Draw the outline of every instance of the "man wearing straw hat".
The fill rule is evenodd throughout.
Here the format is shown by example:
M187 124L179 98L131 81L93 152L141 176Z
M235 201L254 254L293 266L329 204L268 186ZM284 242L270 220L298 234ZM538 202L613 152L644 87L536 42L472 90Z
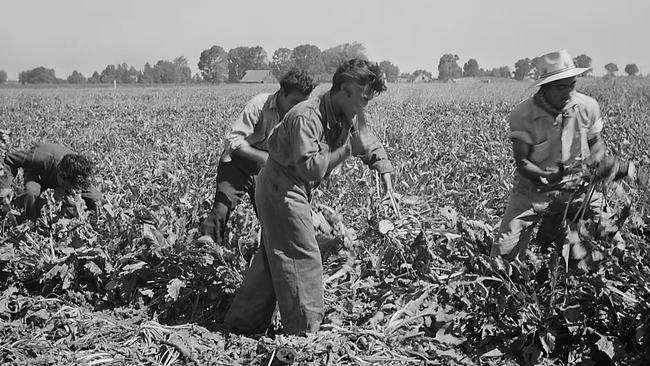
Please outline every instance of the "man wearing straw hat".
M628 163L618 164L614 158L605 158L606 148L601 135L603 123L598 103L593 98L575 91L576 77L589 69L577 68L566 50L541 55L536 66L542 77L533 85L540 89L533 95L516 106L509 116L510 133L516 169L511 193L506 211L502 219L497 237L491 249L491 256L501 256L508 260L524 260L534 226L541 219L541 208L547 206L551 199L544 187L562 180L566 167L580 160L588 166L596 169L596 174L603 177L615 174L615 179L634 174L634 166ZM551 242L554 238L539 236L544 233L540 230L537 241ZM598 205L597 196L589 203L593 207Z

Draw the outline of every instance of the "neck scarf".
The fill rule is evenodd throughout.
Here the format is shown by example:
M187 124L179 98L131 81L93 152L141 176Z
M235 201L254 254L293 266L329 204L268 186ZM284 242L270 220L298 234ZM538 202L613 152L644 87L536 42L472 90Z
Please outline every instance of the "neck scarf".
M564 111L562 109L558 109L554 107L548 102L540 90L534 96L534 100L535 104L544 110L549 113L554 117L556 117Z

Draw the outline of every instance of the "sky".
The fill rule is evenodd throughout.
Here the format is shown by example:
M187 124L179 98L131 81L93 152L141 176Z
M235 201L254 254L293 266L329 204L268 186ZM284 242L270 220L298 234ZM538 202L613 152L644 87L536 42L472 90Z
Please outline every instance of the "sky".
M389 60L406 73L425 68L436 76L438 61L444 53L458 54L460 67L470 58L475 58L484 70L507 65L513 70L515 62L522 58L531 58L556 50L565 49L573 56L585 54L591 57L595 75L605 74L604 64L615 62L621 75L626 64L635 63L643 74L650 73L650 0L553 0L541 1L511 0L457 0L453 1L419 0L386 1L382 0L279 0L275 1L163 0L1 0L0 5L0 70L6 71L10 80L17 80L19 72L42 66L54 69L58 78L67 78L75 69L88 77L95 71L101 72L106 66L126 63L141 71L146 62L154 64L159 60L172 60L180 55L186 57L194 73L198 71L197 62L202 51L216 44L227 50L240 46L262 46L270 58L276 49L283 47L292 49L300 44L314 44L322 50L348 42L361 42L366 48L368 58L375 61Z

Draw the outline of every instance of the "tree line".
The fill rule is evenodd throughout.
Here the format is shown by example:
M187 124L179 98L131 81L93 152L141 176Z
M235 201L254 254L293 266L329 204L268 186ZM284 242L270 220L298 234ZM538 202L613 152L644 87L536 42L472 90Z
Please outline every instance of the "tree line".
M215 45L201 52L197 65L200 72L193 76L187 58L180 56L171 61L161 60L152 65L147 62L141 70L127 64L107 65L101 72L95 71L89 78L75 70L65 79L57 78L54 70L41 66L33 69L20 72L18 81L23 84L52 83L84 84L113 83L127 84L132 83L150 84L159 83L181 83L204 82L214 83L239 82L247 70L269 70L278 79L291 68L296 67L307 71L320 81L329 81L338 66L342 61L353 58L367 59L365 46L358 42L342 44L323 50L312 44L303 44L292 49L279 47L269 58L265 50L260 46L249 47L245 46L237 47L226 51L221 46ZM458 55L450 53L440 57L437 68L439 81L445 82L463 77L483 77L512 78L518 80L539 78L535 66L537 58L524 58L515 62L512 70L508 65L484 70L475 58L471 58L460 66L460 59ZM386 59L379 63L389 82L405 81L409 82L434 80L432 73L424 69L417 70L412 73L400 73L399 67ZM577 67L591 67L592 58L582 53L574 59ZM638 74L639 70L636 64L627 64L623 70L632 77ZM605 67L608 76L615 76L619 66L609 62ZM0 69L0 83L7 82L7 73Z
M447 81L462 77L483 77L488 76L506 78L512 78L517 80L532 79L536 79L540 77L539 72L536 67L539 57L518 59L514 65L514 70L510 70L509 66L504 66L486 70L480 68L477 60L473 58L464 63L462 69L458 63L459 59L458 55L450 54L445 54L439 59L438 70L439 74L438 79L441 81ZM592 64L592 58L585 54L581 54L573 59L576 67L583 68L590 68ZM630 76L635 76L639 73L639 69L636 64L627 64L624 70ZM619 66L613 63L608 63L605 67L608 76L615 76ZM593 72L589 70L582 75L587 77Z

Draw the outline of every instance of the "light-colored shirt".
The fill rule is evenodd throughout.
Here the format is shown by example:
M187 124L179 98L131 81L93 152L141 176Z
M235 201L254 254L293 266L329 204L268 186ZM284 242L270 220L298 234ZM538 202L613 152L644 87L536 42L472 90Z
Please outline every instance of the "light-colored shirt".
M226 162L231 160L231 153L240 148L244 143L263 151L268 151L267 139L272 129L280 122L279 113L277 105L277 92L275 93L264 93L254 96L245 106L243 110L235 121L231 124L231 130L224 141L225 149L221 159Z
M533 97L528 98L516 106L509 116L510 131L510 138L520 140L532 146L529 160L542 169L554 166L558 163L570 164L580 156L584 159L589 156L589 150L588 141L598 136L603 128L603 121L598 104L595 99L581 93L573 92L569 101L561 114L555 117L536 104ZM532 186L532 182L517 172L515 178L516 183Z
M381 173L393 172L393 168L381 143L367 125L365 115L361 113L351 120L338 121L333 111L330 92L321 95L302 102L293 107L285 116L282 122L272 132L268 140L269 158L275 162L274 166L280 166L284 173L305 187L310 188L322 180L330 173L329 166L329 153L349 142L352 149L352 155L360 157L365 164Z

